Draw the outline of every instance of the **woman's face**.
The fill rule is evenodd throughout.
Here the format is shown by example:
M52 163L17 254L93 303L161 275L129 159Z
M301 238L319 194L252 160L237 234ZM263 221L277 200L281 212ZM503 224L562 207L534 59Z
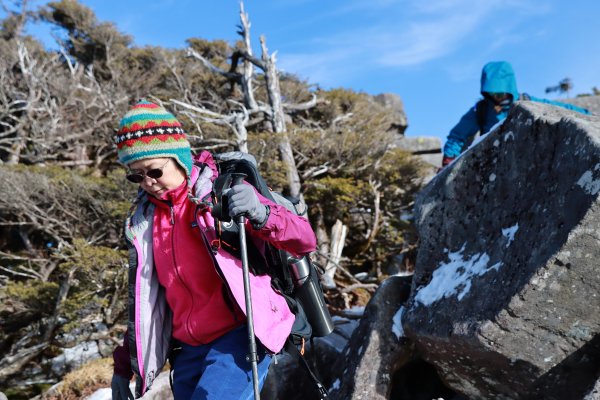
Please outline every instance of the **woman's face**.
M177 188L183 183L186 178L185 174L174 159L170 158L154 158L150 159L143 159L132 163L128 165L129 169L127 176L129 180L139 184L141 188L151 195L158 197L165 192Z

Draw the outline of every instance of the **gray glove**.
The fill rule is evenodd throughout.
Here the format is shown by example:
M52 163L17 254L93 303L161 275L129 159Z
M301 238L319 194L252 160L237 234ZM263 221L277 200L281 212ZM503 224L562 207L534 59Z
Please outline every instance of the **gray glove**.
M130 381L126 378L116 374L114 374L112 378L111 386L112 392L112 400L134 400L134 397L129 388Z
M227 194L229 197L229 215L233 218L244 214L248 218L255 228L264 226L268 217L266 206L261 203L253 187L248 184L239 184L232 187Z

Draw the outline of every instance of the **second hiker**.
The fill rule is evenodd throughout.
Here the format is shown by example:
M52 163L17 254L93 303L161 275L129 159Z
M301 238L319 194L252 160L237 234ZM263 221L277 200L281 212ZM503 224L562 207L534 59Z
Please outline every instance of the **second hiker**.
M481 78L481 93L483 97L476 105L468 110L451 130L444 145L442 167L446 166L465 150L472 139L478 132L482 135L486 133L497 123L505 119L514 102L518 100L526 100L551 104L559 106L585 114L589 114L588 110L569 104L538 98L524 94L519 95L514 72L510 63L503 61L487 63L483 68Z

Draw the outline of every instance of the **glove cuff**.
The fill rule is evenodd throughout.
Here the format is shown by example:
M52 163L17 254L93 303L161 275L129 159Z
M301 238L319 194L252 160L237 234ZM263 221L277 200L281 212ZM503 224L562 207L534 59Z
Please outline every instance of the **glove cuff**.
M452 162L453 160L454 162L455 157L444 156L442 160L442 167L446 166Z
M265 225L269 217L270 213L270 208L268 205L264 205L265 209L265 214L264 218L261 222L257 223L251 220L251 226L252 226L254 230L258 230L262 229Z

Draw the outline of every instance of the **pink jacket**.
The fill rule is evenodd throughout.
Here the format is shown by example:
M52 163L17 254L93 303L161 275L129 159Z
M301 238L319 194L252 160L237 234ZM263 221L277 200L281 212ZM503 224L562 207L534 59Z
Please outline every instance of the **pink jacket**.
M115 372L126 371L122 360L128 346L132 370L137 377L136 396L141 396L150 386L166 362L172 333L172 313L166 301L165 290L171 290L159 283L153 259L153 217L156 207L142 190L139 195L126 221L125 233L129 247L130 261L129 279L130 283L129 319L127 345L115 350ZM210 212L212 183L218 174L211 153L203 152L195 158L195 164L190 181L191 187L190 199L198 205L196 209L196 222L201 239L216 271L229 293L241 310L245 312L245 305L241 261L222 249L212 250L210 244L217 239L215 232L215 223ZM294 318L284 298L271 288L271 280L268 275L258 276L250 275L254 320L254 328L257 339L270 351L276 353L280 351L290 333ZM259 230L254 230L248 223L246 228L248 240L266 241L295 255L304 255L316 249L316 239L308 222L285 208L259 195L260 201L271 208L267 223Z

